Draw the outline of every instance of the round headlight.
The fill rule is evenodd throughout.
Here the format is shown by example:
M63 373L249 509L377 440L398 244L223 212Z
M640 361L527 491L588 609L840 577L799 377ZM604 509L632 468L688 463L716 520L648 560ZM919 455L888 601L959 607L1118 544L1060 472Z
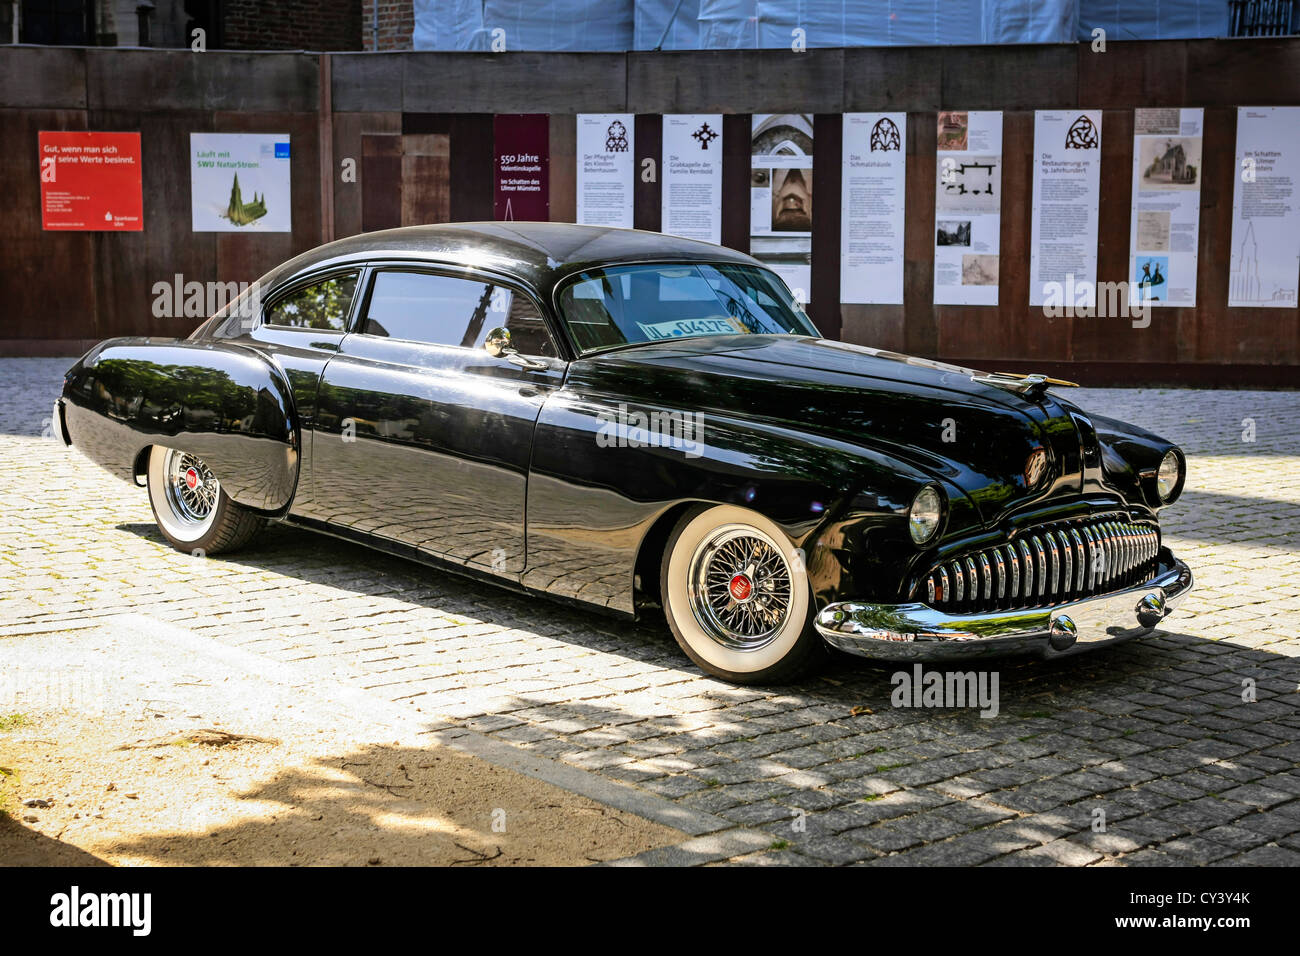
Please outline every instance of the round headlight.
M917 545L923 544L932 539L938 530L942 516L942 499L938 490L933 486L926 486L915 497L909 510L908 520L910 536Z
M1166 502L1170 500L1178 486L1181 476L1181 466L1178 454L1171 449L1164 457L1159 467L1156 478L1157 491L1161 501Z

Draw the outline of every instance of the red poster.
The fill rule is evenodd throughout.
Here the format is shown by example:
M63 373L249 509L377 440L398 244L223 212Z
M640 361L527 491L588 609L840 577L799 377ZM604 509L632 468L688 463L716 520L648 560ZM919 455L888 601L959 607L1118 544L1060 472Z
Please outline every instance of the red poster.
M107 231L142 231L141 134L133 133L39 131L39 154L42 221L44 230Z
M497 114L494 119L494 214L497 221L549 221L549 118L547 114Z

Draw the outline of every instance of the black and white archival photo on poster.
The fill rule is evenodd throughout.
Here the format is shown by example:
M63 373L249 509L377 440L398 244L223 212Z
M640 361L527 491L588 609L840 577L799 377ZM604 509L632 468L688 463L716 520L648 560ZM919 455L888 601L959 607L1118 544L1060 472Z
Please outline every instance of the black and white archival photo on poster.
M997 305L998 297L1003 179L1002 150L1002 113L997 111L967 111L945 110L938 112L937 127L934 275L934 304Z
M810 301L813 215L813 118L811 114L755 114L752 119L750 202L750 252L784 280L800 302Z

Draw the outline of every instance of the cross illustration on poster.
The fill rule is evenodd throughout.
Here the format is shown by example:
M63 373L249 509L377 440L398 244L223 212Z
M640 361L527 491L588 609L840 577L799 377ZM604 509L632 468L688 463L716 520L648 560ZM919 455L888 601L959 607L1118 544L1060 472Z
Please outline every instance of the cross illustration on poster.
M700 143L701 150L707 150L710 142L718 137L719 134L710 127L707 122L690 135Z

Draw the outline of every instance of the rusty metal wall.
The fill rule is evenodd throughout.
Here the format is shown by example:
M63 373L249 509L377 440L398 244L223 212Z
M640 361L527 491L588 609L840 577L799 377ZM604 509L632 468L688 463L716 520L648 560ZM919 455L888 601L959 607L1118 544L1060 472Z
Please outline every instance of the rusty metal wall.
M553 219L574 216L573 113L636 112L639 157L659 155L658 113L725 112L723 240L744 249L748 234L748 113L794 111L817 114L816 184L824 200L814 228L814 316L825 332L851 341L984 366L1041 369L1101 382L1293 385L1300 360L1300 310L1226 308L1237 105L1300 105L1300 39L1116 42L1097 54L1087 45L592 54L468 53L331 54L325 75L319 54L0 48L0 174L10 187L0 209L0 354L68 354L111 334L187 334L194 320L155 319L150 312L152 283L183 273L187 279L246 280L323 239L320 137L331 138L334 236L422 217L479 218L491 215L491 113L551 112ZM1137 331L1125 320L1046 318L1028 306L1033 109L1101 108L1104 112L1099 281L1126 279L1134 107L1206 107L1197 308L1154 310L1151 328ZM932 242L935 114L939 108L1004 110L1004 189L999 307L933 306ZM838 113L899 109L909 114L904 306L838 304ZM139 130L143 135L145 230L128 234L41 232L36 134L41 129ZM293 233L252 236L189 232L188 132L286 130L293 136ZM636 222L652 228L660 222L657 185L637 182ZM329 76L331 113L321 117L321 75ZM355 160L357 183L342 181L341 163ZM448 169L448 195L437 180Z

